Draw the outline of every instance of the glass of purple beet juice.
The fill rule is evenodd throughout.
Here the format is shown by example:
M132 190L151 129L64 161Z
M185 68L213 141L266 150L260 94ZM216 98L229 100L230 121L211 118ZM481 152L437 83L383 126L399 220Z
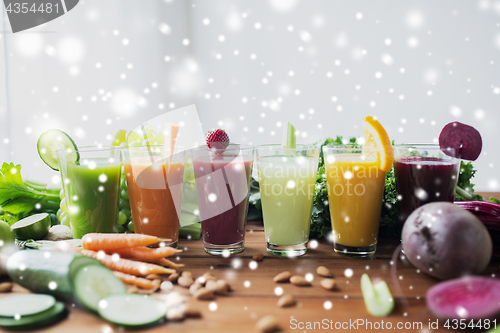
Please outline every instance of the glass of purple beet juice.
M423 205L430 202L442 201L453 202L455 197L455 193L460 165L460 159L448 155L456 156L460 156L460 148L447 148L447 154L442 151L438 144L404 144L404 145L393 145L394 157L394 168L396 183L400 225L402 227L407 218L414 210Z
M202 225L202 233L205 251L210 254L224 256L241 252L244 248L245 231L248 208L248 194L254 156L254 147L234 144L230 144L226 149L210 149L205 146L196 148L193 152L193 163L199 208L199 212Z

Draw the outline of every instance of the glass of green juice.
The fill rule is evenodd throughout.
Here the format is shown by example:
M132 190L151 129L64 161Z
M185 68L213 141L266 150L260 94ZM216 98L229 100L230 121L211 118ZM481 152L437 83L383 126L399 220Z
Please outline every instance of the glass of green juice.
M305 145L297 145L294 149L284 148L280 145L262 145L257 148L257 166L266 241L267 245L267 251L272 254L282 256L297 256L305 254L307 250L307 243L309 239L310 223L320 149Z
M99 147L81 147L76 150L62 150L58 151L59 164L73 237L78 240L85 234L93 232L102 233L111 233L116 232L117 208L121 167L121 149L117 147Z

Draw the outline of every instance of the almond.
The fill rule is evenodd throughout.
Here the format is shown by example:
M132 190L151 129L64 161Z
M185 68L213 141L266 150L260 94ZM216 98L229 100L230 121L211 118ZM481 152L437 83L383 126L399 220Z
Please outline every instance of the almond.
M336 283L334 279L326 278L321 280L320 284L324 289L329 290L334 290L336 285Z
M214 299L214 294L212 290L205 288L201 288L195 292L194 297L199 300L210 300Z
M10 282L2 282L4 283L0 283L0 293L11 292L13 287L13 284Z
M329 278L333 277L333 276L329 269L324 266L319 266L316 271L318 275Z
M292 275L290 272L286 271L283 272L279 274L274 277L274 282L280 283L289 282L290 279Z
M179 286L186 288L188 288L194 283L193 279L189 276L186 276L182 275L182 276L178 278L177 282Z
M204 287L200 284L196 282L192 284L189 288L190 293L193 295L200 289Z
M190 271L185 271L183 272L182 272L181 276L189 277L194 280L193 275Z
M205 285L207 281L207 279L203 276L198 277L195 281L195 283L197 283L203 286L205 286Z
M282 308L285 307L293 306L297 303L296 302L295 298L291 295L284 295L278 300L277 305Z
M294 285L303 287L307 286L311 286L311 283L307 281L304 277L296 275L295 275L291 277L290 278L290 282Z
M212 280L210 280L206 282L205 287L206 288L215 292L215 291L217 288L217 282Z
M174 273L172 274L168 277L168 281L172 282L173 283L177 283L177 281L180 275L178 273Z
M229 290L230 292L230 287L228 283L224 280L218 280L217 282L217 286L215 290L215 294L218 295L226 295Z
M166 319L169 321L182 321L185 317L185 316L182 310L178 308L175 308L168 310L166 314Z
M201 313L198 309L192 308L194 307L187 305L185 305L181 307L181 310L185 318L199 318L201 317Z
M263 333L270 333L275 332L280 330L280 327L277 320L274 316L270 315L269 315L260 319L256 324L255 328L259 331Z
M173 283L169 281L163 281L160 286L160 289L165 292L171 291L173 288Z
M252 259L258 262L262 261L264 257L265 256L261 253L257 253L253 255Z

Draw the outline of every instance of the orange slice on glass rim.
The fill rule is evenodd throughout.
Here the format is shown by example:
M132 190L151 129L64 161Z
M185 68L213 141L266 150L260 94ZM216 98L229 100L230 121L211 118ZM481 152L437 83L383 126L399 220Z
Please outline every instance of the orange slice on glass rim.
M365 142L363 146L363 154L369 158L379 160L379 167L381 170L386 172L391 170L393 162L393 150L391 142L384 128L377 120L370 116L368 116L363 119L363 131Z

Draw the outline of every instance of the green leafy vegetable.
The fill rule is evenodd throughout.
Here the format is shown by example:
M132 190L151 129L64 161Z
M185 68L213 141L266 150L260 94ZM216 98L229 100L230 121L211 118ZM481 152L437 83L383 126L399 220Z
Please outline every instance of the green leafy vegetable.
M2 212L1 218L6 221L11 225L22 218L36 213L47 212L45 213L55 214L59 208L60 199L59 194L60 189L48 189L47 185L23 180L21 176L21 166L10 163L3 163L0 172L0 205Z

